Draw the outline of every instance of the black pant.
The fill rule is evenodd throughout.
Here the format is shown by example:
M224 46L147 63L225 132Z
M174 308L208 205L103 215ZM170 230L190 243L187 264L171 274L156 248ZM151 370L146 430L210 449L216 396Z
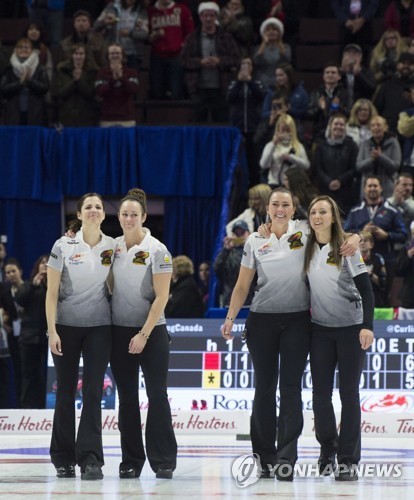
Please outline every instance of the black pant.
M57 325L57 330L61 340L62 356L53 355L57 376L57 391L50 451L52 462L56 467L64 465L73 465L77 463L83 470L88 463L104 464L102 441L102 429L101 406L104 375L109 361L111 346L111 326L81 327L73 327ZM81 352L83 357L83 380L82 384L83 406L77 436L75 440L75 400L78 382L79 363Z
M228 105L221 89L198 89L197 93L191 96L194 106L194 122L199 123L208 121L209 111L211 111L211 118L214 123L224 123L228 124L229 118Z
M247 341L255 372L255 392L251 422L251 435L253 452L258 454L263 465L269 464L274 465L282 460L287 460L293 464L297 459L297 442L303 428L303 419L301 394L302 378L307 358L309 352L311 329L309 312L278 314L251 313L246 321ZM280 373L280 408L278 422L276 416L276 391ZM275 444L277 434L277 450Z
M146 450L151 468L155 472L160 468L169 468L174 470L176 466L177 445L172 424L172 420L167 391L167 382L169 358L169 338L165 324L154 328L141 354L128 354L128 347L132 337L137 334L139 328L135 328L116 326L112 327L113 334L111 360L111 367L117 386L119 401L119 412L118 423L121 436L122 464L133 466L137 471L141 471L145 461L145 454L142 435L138 388L138 381L139 367L141 367L145 380L146 390L148 398L148 409L145 434L146 440Z
M41 409L45 408L46 398L47 362L48 346L46 342L42 342L37 344L20 342L20 353L22 368L22 377L21 408L28 409Z
M338 462L349 459L354 463L359 463L361 451L361 414L359 392L359 384L366 352L361 347L359 340L360 325L355 325L339 328L330 328L312 324L311 359L311 370L313 385L313 406L316 437L321 446L321 453L327 455L333 452L337 452ZM337 427L332 400L335 370L338 366L339 378L339 390L342 407L340 432L338 437Z

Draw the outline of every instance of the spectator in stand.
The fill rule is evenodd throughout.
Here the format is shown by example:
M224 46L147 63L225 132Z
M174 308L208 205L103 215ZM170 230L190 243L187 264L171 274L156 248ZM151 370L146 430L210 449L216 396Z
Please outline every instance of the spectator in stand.
M266 210L269 197L272 189L266 184L259 184L248 189L248 208L241 213L234 219L228 222L226 226L226 233L228 237L232 237L232 230L233 226L236 222L241 220L246 222L250 233L257 231L260 226L266 222L267 218L267 212Z
M395 273L395 276L403 278L403 282L398 297L401 301L402 307L409 309L414 309L414 222L412 222L410 226L410 239L400 250L397 256L394 269Z
M200 263L198 270L198 280L199 288L203 301L205 311L207 310L209 297L210 273L210 261L204 261Z
M217 256L214 262L214 271L218 279L219 301L219 307L227 307L230 303L231 295L237 280L243 253L243 247L250 233L246 221L240 220L234 223L232 227L232 237L225 236L223 247ZM254 294L254 285L251 286L248 294L243 305L250 305Z
M47 34L48 41L51 47L57 47L59 44L62 38L64 16L65 0L26 0L27 8L30 22L42 27Z
M373 73L378 84L382 83L386 80L390 79L396 71L398 61L401 55L406 49L405 44L399 32L391 29L385 31L373 49L371 55L370 64L370 68Z
M174 100L184 99L183 72L180 60L180 54L186 37L194 31L194 22L190 11L186 5L169 0L157 0L154 5L148 8L149 30L149 41L151 45L151 55L149 72L151 97L155 99L163 99L170 98Z
M173 258L173 271L169 299L165 309L165 314L166 318L201 318L204 314L204 306L200 291L194 278L194 268L192 260L188 257L184 255L180 255Z
M30 23L25 31L23 36L31 41L33 46L33 51L38 53L39 57L39 64L45 68L49 81L51 83L53 76L53 69L54 71L52 56L50 51L47 46L44 42L42 29L39 24L34 23Z
M402 37L414 37L414 0L392 0L390 3L384 14L384 25L386 29L393 29L399 32Z
M340 27L340 36L344 44L352 43L356 43L364 47L368 44L372 44L372 20L377 12L380 0L331 0L331 5Z
M8 347L8 334L11 328L8 315L4 308L3 300L0 293L0 374L2 382L0 385L0 409L5 409L9 408L8 394L10 374L9 363L10 353Z
M101 101L100 122L100 127L109 127L113 126L130 127L136 125L135 114L135 99L138 89L138 76L136 70L129 68L125 63L125 57L121 45L117 44L113 44L108 47L108 56L109 66L100 70L97 76L95 84L96 94Z
M352 208L345 222L344 227L345 231L354 233L356 232L367 231L371 233L375 242L374 251L380 254L384 259L386 267L387 277L387 285L385 295L387 299L393 277L393 264L395 256L395 244L405 244L407 237L407 231L403 220L399 210L382 197L383 191L380 178L374 175L368 175L364 180L363 191L364 189L364 200Z
M275 68L279 62L291 62L291 49L289 45L283 42L284 27L282 22L276 18L268 18L261 24L260 31L262 39L261 43L254 53L253 60L255 67L255 78L261 81L265 89L269 89L275 85Z
M414 173L414 82L409 85L411 105L399 114L398 125L398 132L403 137L402 144L403 154L402 171L407 172Z
M233 79L240 62L239 52L236 43L231 35L220 28L217 24L220 10L217 4L213 2L201 2L198 8L199 15L201 22L201 27L189 35L186 40L181 55L181 62L185 70L185 76L189 95L194 104L194 122L207 122L209 111L211 111L213 122L228 122L228 109L226 101L226 94L230 81Z
M372 138L371 126L370 128L372 118L378 115L377 111L371 100L365 99L358 99L352 107L349 119L346 126L346 132L349 137L351 137L358 147L362 144L363 141Z
M123 0L119 1L111 1L103 10L94 23L94 30L101 33L107 44L118 43L123 47L126 57L127 65L131 68L139 71L143 62L145 46L149 34L147 8L148 0Z
M346 135L346 117L341 114L335 114L330 119L328 124L326 137L317 147L314 160L315 175L318 181L319 190L321 194L328 195L337 203L343 214L347 215L354 201L354 183L356 175L355 166L356 160L358 153L358 147L352 139Z
M58 64L55 77L54 86L54 94L58 103L58 109L59 123L66 127L96 126L98 119L98 104L95 98L95 83L97 72L97 68L93 66L87 57L86 48L84 44L78 43L73 45L71 49L72 53L69 59Z
M381 183L384 197L392 196L394 186L394 180L401 164L401 149L397 138L388 132L388 126L386 121L383 117L378 115L372 118L371 123L371 127L372 137L364 141L360 146L356 164L356 169L362 176L362 181L364 184L364 179L371 175L377 176L381 179Z
M348 44L344 49L342 54L341 67L342 76L341 83L348 93L348 101L347 108L350 110L355 101L361 98L371 99L376 87L376 83L375 78L371 70L362 65L363 54L360 46L356 44Z
M47 366L48 344L46 334L47 326L45 308L45 302L47 286L47 264L49 255L41 255L35 263L29 281L25 281L16 292L15 300L23 309L21 323L21 331L19 339L20 354L22 367L22 379L21 408L28 409L44 409L46 404L46 382Z
M348 109L349 98L347 90L341 85L341 79L340 68L335 64L331 63L327 63L323 69L323 82L319 89L311 93L308 109L308 116L313 122L313 131L314 141L318 143L323 139L329 119L331 115L339 112L348 115Z
M373 101L378 113L386 119L391 131L396 132L398 123L399 113L403 111L411 105L410 99L406 97L406 89L410 87L414 82L414 55L406 52L400 55L397 65L397 71L392 78L384 82L377 91Z
M285 171L294 166L300 167L304 170L309 170L310 164L305 149L299 141L297 137L295 122L290 115L284 114L279 117L275 127L275 132L272 141L267 144L264 149L260 161L260 165L263 170L269 170L268 175L268 183L272 189L283 186L283 178Z
M276 94L284 93L287 94L289 103L289 114L294 117L297 125L299 120L305 117L309 102L309 95L305 88L304 89L303 80L296 85L294 81L293 68L289 63L280 63L276 66L275 75L275 85L268 89L263 103L262 114L262 119L268 119L272 110L272 100Z
M24 283L22 276L23 272L22 268L18 260L14 258L9 258L5 264L5 270L6 282L4 287L1 291L3 306L9 320L8 339L8 347L11 358L14 377L14 384L15 408L20 408L22 378L21 361L19 346L19 338L21 331L21 320L23 313L23 308L17 302L15 297L19 289Z
M392 196L386 199L400 211L406 226L407 230L409 232L411 223L414 219L414 200L412 195L413 191L413 176L409 173L400 173L395 181L394 191Z
M376 308L386 307L385 294L387 278L384 258L378 252L373 252L374 244L374 238L370 232L363 231L359 233L360 238L359 250L366 266L373 290Z
M308 208L310 203L319 193L316 187L311 182L307 173L299 167L292 167L284 172L283 186L291 192L293 199L295 208L294 219L306 220L308 216Z
M258 167L259 157L253 139L254 134L260 121L260 114L259 109L265 95L261 82L252 78L253 70L253 64L251 58L243 58L241 64L240 69L237 76L237 80L233 80L230 84L227 97L230 107L230 124L240 129L243 135L249 174L249 186L257 184L260 180L260 172Z
M289 107L288 96L284 91L279 93L275 94L271 102L271 113L267 119L262 119L258 126L253 139L255 145L261 156L263 150L267 143L272 141L274 134L275 126L279 117L283 114L289 114ZM300 129L297 127L298 136L300 136Z
M220 16L220 24L223 29L232 35L239 48L239 52L242 57L249 57L250 55L253 38L253 24L251 18L244 14L244 5L242 0L229 0L226 5L222 10Z
M91 28L91 15L85 10L77 10L73 16L73 34L62 40L60 44L66 58L70 57L72 45L76 43L83 43L87 48L88 58L99 68L103 68L106 64L106 53L107 45L101 34L94 32Z
M0 293L5 281L5 274L4 267L7 254L6 247L4 243L0 241Z
M44 103L46 94L49 88L48 78L45 70L39 63L39 56L37 52L33 50L33 44L28 38L21 38L17 43L10 60L10 64L6 69L1 79L0 86L0 91L5 102L4 125L46 125L45 107Z

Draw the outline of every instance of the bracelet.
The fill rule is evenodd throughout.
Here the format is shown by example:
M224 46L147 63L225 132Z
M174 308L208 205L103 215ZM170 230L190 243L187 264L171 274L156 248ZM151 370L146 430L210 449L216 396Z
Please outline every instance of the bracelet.
M144 334L146 333L142 332L142 330L141 330L137 333L141 335L147 340L149 339L150 335Z
M234 322L234 318L228 317L226 317L226 320L230 320L230 321Z

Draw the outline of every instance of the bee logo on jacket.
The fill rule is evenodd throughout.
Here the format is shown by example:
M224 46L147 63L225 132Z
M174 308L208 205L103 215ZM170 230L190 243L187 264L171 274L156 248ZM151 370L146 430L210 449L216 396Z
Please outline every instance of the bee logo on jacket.
M149 256L149 252L145 251L140 251L136 253L134 259L133 257L132 263L136 265L145 265L145 261Z
M335 260L333 251L330 251L328 254L328 256L326 262L327 264L332 266L336 266L337 264Z
M300 248L304 246L301 240L301 239L303 235L301 231L298 231L290 236L288 239L288 243L290 244L290 249L295 250Z
M104 266L111 266L112 262L112 258L114 251L111 249L107 250L104 250L100 255L101 259L102 257L101 264Z

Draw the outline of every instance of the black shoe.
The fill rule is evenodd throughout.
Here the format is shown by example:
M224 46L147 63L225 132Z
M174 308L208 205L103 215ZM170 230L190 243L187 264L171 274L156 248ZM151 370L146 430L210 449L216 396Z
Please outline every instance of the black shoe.
M318 462L319 475L322 476L328 476L332 474L336 469L337 468L336 463L335 456L335 452L330 453L332 454L325 454L321 453Z
M103 474L100 465L95 463L91 463L87 465L86 465L85 469L81 471L81 479L84 480L96 480L103 479Z
M171 469L167 469L159 468L156 472L156 478L159 479L172 479L173 477L173 470Z
M338 468L335 474L335 481L358 481L358 468L357 464L353 463L349 460L345 460L339 463L338 464Z
M119 468L119 477L122 479L136 478L140 477L140 471L137 471L134 467L126 465L121 465Z
M265 465L261 467L260 472L260 478L263 479L274 479L275 475L274 474L274 468L270 469L268 465Z
M56 467L56 474L58 478L76 478L75 467L74 465L63 465L65 466Z
M293 481L294 477L294 464L287 460L280 460L276 465L275 474L278 481Z

